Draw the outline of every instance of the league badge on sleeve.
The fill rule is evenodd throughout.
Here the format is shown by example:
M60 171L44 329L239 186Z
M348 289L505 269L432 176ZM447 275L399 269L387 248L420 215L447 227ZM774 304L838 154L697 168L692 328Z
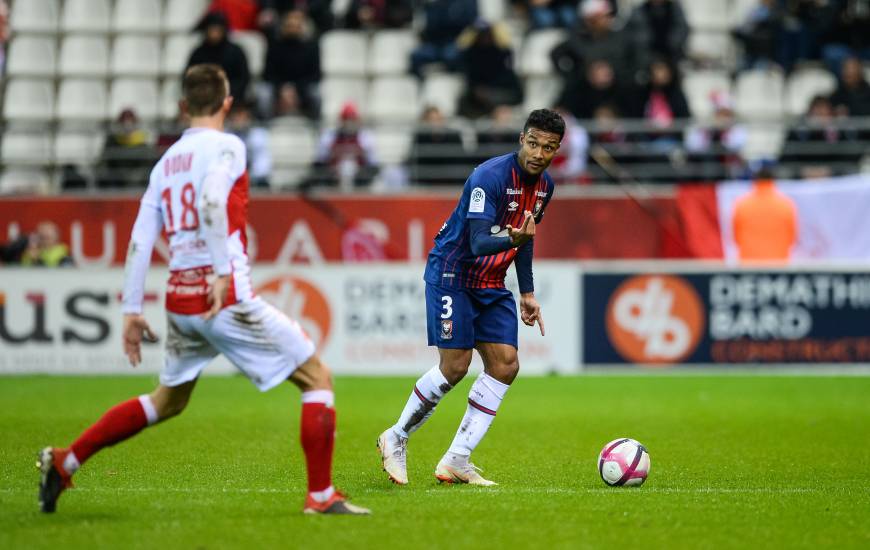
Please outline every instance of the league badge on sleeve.
M441 320L441 334L440 336L442 340L452 339L452 331L453 327L452 320Z
M476 213L483 213L485 205L485 199L486 195L484 190L479 187L475 187L471 193L469 208L469 212Z

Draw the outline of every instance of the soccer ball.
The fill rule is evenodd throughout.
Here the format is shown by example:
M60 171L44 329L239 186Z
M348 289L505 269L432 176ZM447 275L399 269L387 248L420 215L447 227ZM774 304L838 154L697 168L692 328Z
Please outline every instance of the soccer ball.
M606 444L599 455L598 460L598 471L603 481L610 486L640 486L647 478L650 467L650 457L645 447L637 441L629 438L619 438Z

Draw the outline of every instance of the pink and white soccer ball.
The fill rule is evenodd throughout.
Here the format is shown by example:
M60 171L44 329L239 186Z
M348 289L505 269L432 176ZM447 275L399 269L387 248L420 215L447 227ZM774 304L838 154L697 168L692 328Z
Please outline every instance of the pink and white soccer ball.
M619 438L606 444L599 455L598 462L598 470L603 481L610 486L640 486L647 478L650 468L650 457L645 447L637 441L629 438Z

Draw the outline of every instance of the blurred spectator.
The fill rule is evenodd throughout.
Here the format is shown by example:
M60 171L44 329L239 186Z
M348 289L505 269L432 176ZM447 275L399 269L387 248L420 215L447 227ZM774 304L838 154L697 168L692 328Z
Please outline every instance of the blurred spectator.
M462 62L466 83L466 92L460 100L459 110L462 115L471 118L477 118L491 113L494 108L503 105L517 105L523 100L523 92L519 79L513 69L513 55L510 45L510 37L506 28L498 24L494 26L479 19L472 27L463 32L458 41L462 54Z
M628 117L634 116L637 109L632 103L637 103L631 90L617 82L614 68L607 60L597 60L587 63L585 74L582 78L572 79L567 82L557 104L580 119L591 119L596 109L604 103L613 105L617 111Z
M332 29L334 25L334 19L331 7L331 0L259 0L260 8L258 23L261 29L268 34L274 34L284 14L292 10L301 10L314 24L318 34Z
M632 12L627 25L627 32L634 44L634 48L638 51L647 50L656 55L675 63L681 60L685 55L685 48L689 33L689 27L682 9L678 2L671 0L646 0L643 4L636 6Z
M5 74L6 50L7 44L9 37L9 27L8 23L9 17L9 8L7 2L4 0L0 0L0 75Z
M161 125L161 129L156 140L155 147L158 156L163 154L166 150L180 138L183 132L189 126L189 120L186 114L179 110L174 120L165 123Z
M61 167L61 171L59 177L62 191L73 190L82 190L88 188L88 180L81 172L78 166L71 164L63 164Z
M351 29L358 29L373 30L389 28L398 28L409 27L413 16L413 0L352 0L345 16L344 27Z
M411 71L420 79L423 75L423 68L427 65L434 63L443 63L450 72L459 69L460 54L456 40L465 28L473 24L478 13L476 0L431 0L424 5L425 24L420 34L420 43L411 54Z
M842 78L841 69L845 60L850 57L857 57L865 61L870 60L870 0L830 0L826 3L822 25L822 57L829 69Z
M415 131L413 141L412 156L408 163L414 166L413 175L413 182L420 185L462 183L467 175L464 167L455 176L446 172L451 171L455 166L463 164L466 160L460 132L448 126L444 116L438 107L432 106L427 106Z
M833 106L826 96L816 96L812 100L806 114L789 130L781 158L782 163L799 163L798 176L802 178L811 178L828 177L835 174L834 165L847 165L847 169L838 169L837 173L847 173L857 170L857 165L863 153L863 146L855 141L859 134L836 120Z
M320 105L318 86L321 77L320 66L320 54L318 41L310 36L306 28L305 14L300 10L291 10L283 16L280 33L269 44L266 56L263 76L264 82L257 87L260 112L269 119L276 111L276 101L280 103L277 110L279 115L293 114L300 111L315 119L319 116ZM287 98L296 98L295 105L293 100Z
M52 222L43 221L39 223L33 233L26 237L26 246L21 253L19 260L22 266L58 267L74 266L73 260L70 255L68 246L61 241L57 225Z
M567 87L582 79L588 68L587 65L594 61L606 61L612 69L622 72L615 78L628 82L633 80L637 65L636 61L641 59L647 54L641 50L635 53L625 32L616 28L610 3L605 0L584 0L580 6L581 20L566 41L557 45L551 53L551 59L556 70L563 78Z
M643 101L642 110L644 121L650 126L659 130L646 137L660 144L675 144L681 141L681 131L667 131L674 126L674 120L688 119L690 115L688 104L677 76L675 67L663 59L658 59L650 65L649 83L641 96Z
M758 5L750 11L746 19L742 25L733 31L733 35L743 47L744 57L741 69L766 69L779 62L777 50L781 34L782 14L778 8L776 0L760 0Z
M618 107L612 103L603 103L596 107L592 115L592 119L593 123L590 132L590 142L598 144L621 144L629 142L628 135L621 122L622 114Z
M258 187L268 187L272 166L272 158L270 148L270 139L268 129L255 124L251 107L244 102L234 103L228 119L228 130L239 137L245 144L247 151L248 172L251 185Z
M477 133L478 153L480 163L491 157L504 154L519 147L519 136L522 128L517 124L512 107L502 105L493 109L488 119Z
M338 127L324 130L319 143L315 163L315 172L308 185L337 185L344 190L349 190L356 186L368 185L377 172L378 164L374 149L374 138L370 130L362 127L357 107L349 101L341 108Z
M732 221L733 237L739 251L740 262L769 261L787 262L791 255L791 251L797 240L798 232L798 212L794 201L778 190L768 168L764 166L757 174L751 191L735 201Z
M151 148L148 143L149 135L141 126L137 115L134 110L127 108L122 111L111 127L106 139L101 160L101 169L98 181L101 187L131 186L146 186L148 178L148 174L155 159Z
M539 29L555 27L559 27L569 29L575 25L577 18L578 0L526 0L525 3L532 28Z
M587 132L570 113L563 111L559 112L565 122L565 132L559 150L550 165L549 172L556 179L559 184L576 184L583 183L582 179L586 174L587 157L589 145L589 136Z
M228 27L230 31L250 31L259 29L258 20L258 14L260 7L257 0L211 0L205 14L220 13L224 15L226 19ZM200 24L202 26L204 22Z
M700 124L689 128L686 133L685 144L686 148L698 162L707 162L711 164L710 177L737 177L743 174L744 163L740 154L747 142L748 134L746 127L736 121L732 98L724 92L713 92L710 99L714 107L714 117L711 124Z
M760 68L764 69L774 65L781 67L787 72L791 71L798 60L818 58L818 36L825 17L825 12L830 10L831 5L825 0L759 0L758 4L749 13L744 23L732 32L743 47L744 59L741 64L741 69Z
M859 117L870 116L870 87L864 75L861 61L854 57L844 59L840 73L841 77L838 87L831 97L831 101L837 114L841 116L848 116Z
M214 12L207 15L203 20L201 27L205 33L204 40L192 53L187 64L188 68L193 65L205 63L217 64L223 68L226 73L230 83L230 92L233 97L239 100L244 100L250 78L247 59L243 50L228 39L228 29L226 16L219 12Z

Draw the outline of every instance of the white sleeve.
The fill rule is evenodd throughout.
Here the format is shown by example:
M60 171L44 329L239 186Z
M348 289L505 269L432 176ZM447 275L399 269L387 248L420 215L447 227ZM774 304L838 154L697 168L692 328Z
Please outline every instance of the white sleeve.
M228 235L227 203L229 194L237 178L237 173L243 172L246 160L244 147L241 142L229 146L219 154L218 158L207 172L201 185L198 207L200 222L200 234L205 242L212 259L212 267L215 273L220 276L230 275L232 268L227 243Z
M152 179L140 203L140 208L131 234L125 266L125 277L122 310L123 314L140 314L142 310L145 280L150 263L153 247L163 227L163 221L157 188Z

